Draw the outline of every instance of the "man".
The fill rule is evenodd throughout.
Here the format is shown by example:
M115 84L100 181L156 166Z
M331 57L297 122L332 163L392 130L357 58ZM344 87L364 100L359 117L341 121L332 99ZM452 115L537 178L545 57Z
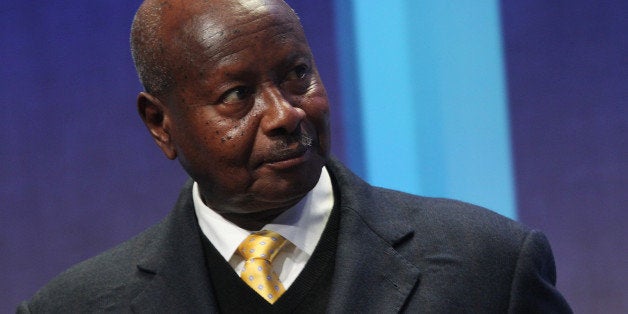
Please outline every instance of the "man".
M282 0L211 0L205 1L147 0L139 9L132 26L132 50L138 72L145 89L138 97L138 111L155 141L169 159L177 158L192 179L183 189L173 212L164 220L138 236L61 274L17 310L21 312L153 312L173 313L296 312L379 313L402 312L460 312L499 313L570 312L568 305L556 289L553 256L543 235L484 209L450 200L424 198L369 186L329 155L328 100L298 18Z

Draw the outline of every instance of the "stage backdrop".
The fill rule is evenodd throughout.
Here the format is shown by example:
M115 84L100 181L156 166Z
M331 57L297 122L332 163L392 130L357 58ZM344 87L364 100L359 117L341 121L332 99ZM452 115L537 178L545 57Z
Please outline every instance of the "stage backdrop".
M626 245L628 218L628 76L628 3L624 1L434 1L291 0L291 4L300 15L332 102L333 152L359 174L374 184L426 195L452 197L477 203L544 231L552 242L558 269L558 286L578 313L624 313L628 311L628 255ZM0 2L0 207L0 313L8 313L59 272L128 238L161 219L169 211L186 176L177 163L167 160L153 143L136 113L135 98L140 90L128 49L128 34L132 16L141 1L117 0L27 2L18 0Z

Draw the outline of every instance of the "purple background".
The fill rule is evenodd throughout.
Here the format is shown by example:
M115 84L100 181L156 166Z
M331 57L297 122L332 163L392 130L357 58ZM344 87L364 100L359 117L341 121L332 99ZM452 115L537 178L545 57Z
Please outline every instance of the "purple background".
M519 217L524 223L545 231L552 244L557 261L559 286L577 313L628 313L628 305L628 107L628 1L528 1L502 1L502 15L509 90Z
M134 103L139 87L128 50L128 33L132 16L140 1L92 1L34 2L7 0L0 3L0 148L0 312L11 312L19 301L27 298L61 270L127 239L162 218L172 208L179 188L187 177L176 162L168 161L153 143L137 115ZM628 1L526 1L506 0L501 2L518 202L520 220L547 233L557 259L559 287L577 312L619 313L628 311L628 252L626 245L628 216L628 142ZM359 169L360 163L344 143L344 128L354 122L343 109L357 106L341 102L356 91L340 91L333 1L294 1L290 1L302 19L333 105L334 152Z

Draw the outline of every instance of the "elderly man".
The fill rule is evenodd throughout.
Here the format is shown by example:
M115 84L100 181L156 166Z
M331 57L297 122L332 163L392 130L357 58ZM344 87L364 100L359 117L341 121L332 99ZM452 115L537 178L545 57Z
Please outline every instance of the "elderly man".
M138 96L138 110L153 139L168 158L177 159L192 178L183 189L172 213L164 220L138 236L61 274L20 307L19 312L158 312L171 313L324 312L355 313L426 312L450 313L455 312L499 313L570 312L568 305L556 289L553 256L543 235L484 209L451 200L423 198L369 186L329 155L329 104L298 17L282 0L146 0L139 9L133 23L131 39L134 60L145 91Z

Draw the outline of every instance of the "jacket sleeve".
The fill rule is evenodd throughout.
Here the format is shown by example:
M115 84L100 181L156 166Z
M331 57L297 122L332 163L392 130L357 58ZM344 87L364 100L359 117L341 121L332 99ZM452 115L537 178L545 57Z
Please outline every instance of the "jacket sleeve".
M19 314L24 314L31 313L29 307L28 308L28 303L25 301L20 304L16 310L16 313Z
M549 243L544 235L538 231L531 231L524 240L519 255L512 283L510 295L509 313L573 313L565 299L558 291L555 286L556 282L556 272L554 258Z

